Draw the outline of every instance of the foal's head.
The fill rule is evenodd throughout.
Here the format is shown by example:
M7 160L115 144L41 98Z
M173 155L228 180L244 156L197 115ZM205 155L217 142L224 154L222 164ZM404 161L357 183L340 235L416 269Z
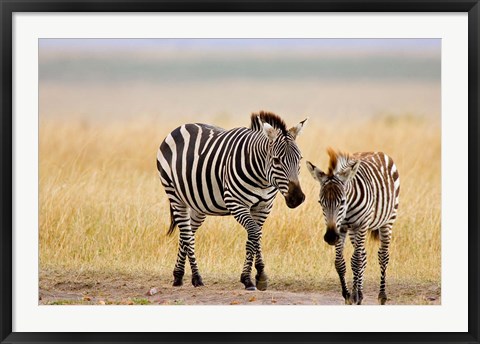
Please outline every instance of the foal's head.
M335 245L339 239L339 229L340 225L345 218L346 213L348 206L347 191L347 186L355 175L360 165L360 161L352 158L347 154L336 152L330 148L327 151L330 158L329 170L326 174L311 163L307 161L307 167L314 179L320 182L320 191L319 202L322 207L324 216L326 223L326 232L323 239L330 245Z

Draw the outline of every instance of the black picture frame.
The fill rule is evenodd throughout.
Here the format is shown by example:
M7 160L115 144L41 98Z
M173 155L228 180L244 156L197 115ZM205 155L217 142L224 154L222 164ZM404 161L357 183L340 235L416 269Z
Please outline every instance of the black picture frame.
M1 114L1 142L0 159L2 163L0 191L1 198L0 279L0 343L75 342L119 342L123 343L146 342L176 343L183 342L326 342L344 343L357 342L454 343L479 343L479 251L480 247L478 221L479 208L478 204L479 184L475 177L478 173L479 95L479 22L480 6L478 0L457 1L451 0L396 1L378 0L357 1L347 0L317 0L283 1L279 0L241 1L237 0L226 2L201 0L197 1L153 0L133 1L129 0L95 1L84 0L80 1L54 0L25 1L0 0L1 36L0 44ZM460 333L257 333L148 333L53 333L12 332L12 238L14 227L12 220L12 183L13 179L12 162L13 155L12 144L13 119L12 106L12 17L15 12L468 12L468 174L473 177L468 180L469 193L468 200L469 225L468 236L468 282L468 332Z

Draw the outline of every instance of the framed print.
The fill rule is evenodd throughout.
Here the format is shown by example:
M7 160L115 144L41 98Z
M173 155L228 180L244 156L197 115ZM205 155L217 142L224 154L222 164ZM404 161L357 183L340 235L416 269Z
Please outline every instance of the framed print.
M2 2L2 161L6 162L2 171L1 342L228 342L280 342L478 342L479 239L476 224L478 187L475 178L478 138L478 1L436 1L424 3L316 1L307 3L109 2Z

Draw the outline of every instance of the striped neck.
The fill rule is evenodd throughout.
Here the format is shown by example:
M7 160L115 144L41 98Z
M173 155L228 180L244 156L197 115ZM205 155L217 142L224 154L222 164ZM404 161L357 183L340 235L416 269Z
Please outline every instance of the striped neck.
M248 140L247 149L249 153L250 159L249 163L251 167L255 173L256 180L261 187L266 187L271 186L267 176L269 148L270 144L269 140L263 133L255 132L250 140Z
M344 184L346 197L347 199L347 205L354 199L355 195L355 190L356 176L353 176L349 181Z

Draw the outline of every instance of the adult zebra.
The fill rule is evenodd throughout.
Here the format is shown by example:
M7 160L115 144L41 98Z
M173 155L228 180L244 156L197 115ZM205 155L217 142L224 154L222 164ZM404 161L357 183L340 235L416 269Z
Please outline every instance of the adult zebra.
M363 297L363 277L366 265L365 239L367 230L371 230L374 238L380 238L380 247L378 252L381 274L378 300L380 304L385 304L387 297L385 289L385 282L386 270L389 259L389 246L391 238L391 228L397 216L400 183L398 171L392 159L382 152L364 152L351 155L335 151L330 148L327 150L330 160L328 172L324 173L307 160L307 166L314 179L320 182L320 202L326 222L326 233L323 238L329 245L335 245L336 251L335 266L339 276L342 288L342 294L347 304L361 304ZM353 281L352 294L350 294L345 282L345 262L343 254L346 233L348 233L354 248L351 264L353 272Z
M167 234L173 233L175 226L179 227L179 246L177 259L173 273L174 278L173 286L182 286L187 255L192 271L192 283L195 287L203 285L195 257L195 233L208 215L232 215L247 230L246 257L240 280L247 290L266 290L267 282L261 248L262 226L270 212L277 190L284 196L288 207L295 208L305 200L298 178L301 155L295 140L305 124L306 120L288 130L283 120L275 114L263 111L258 114L252 114L250 128L238 128L227 130L204 124L185 124L172 131L161 144L157 156L157 168L170 203L171 224ZM254 258L256 271L256 288L250 276Z

